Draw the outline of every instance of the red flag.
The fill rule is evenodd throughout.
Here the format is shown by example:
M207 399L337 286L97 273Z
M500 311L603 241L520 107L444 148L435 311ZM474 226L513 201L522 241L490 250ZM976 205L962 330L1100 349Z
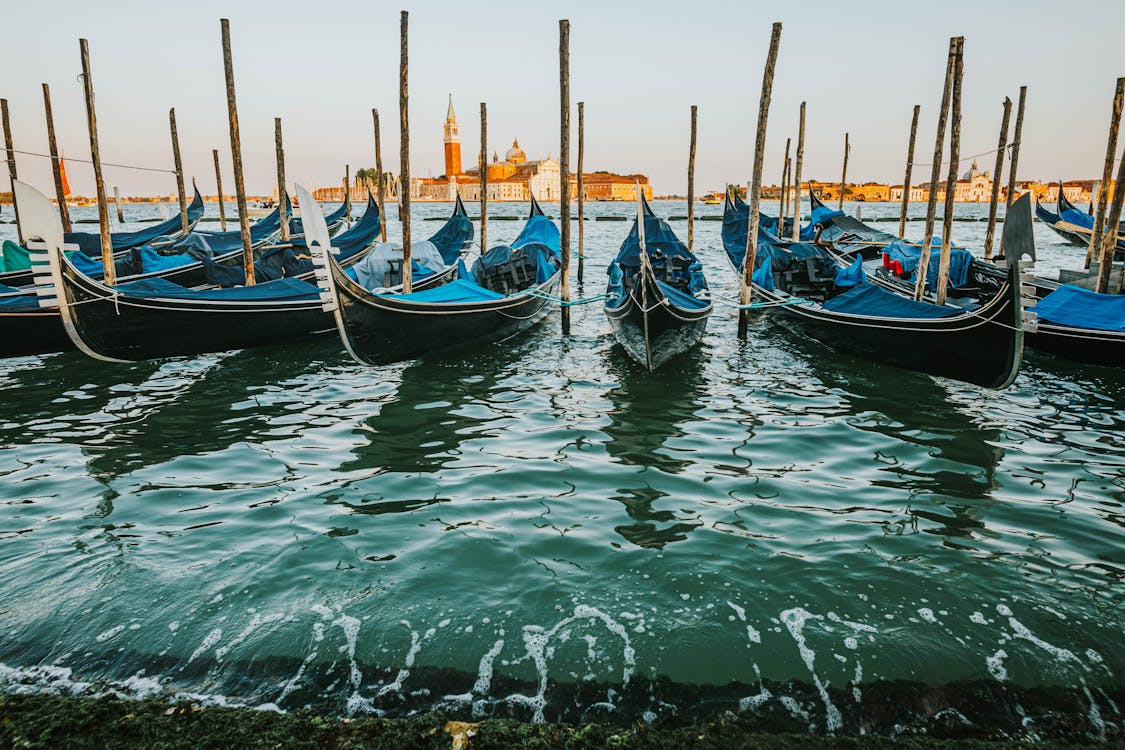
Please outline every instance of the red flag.
M71 196L71 191L67 177L64 159L61 155L59 161L59 168L64 197L65 196Z

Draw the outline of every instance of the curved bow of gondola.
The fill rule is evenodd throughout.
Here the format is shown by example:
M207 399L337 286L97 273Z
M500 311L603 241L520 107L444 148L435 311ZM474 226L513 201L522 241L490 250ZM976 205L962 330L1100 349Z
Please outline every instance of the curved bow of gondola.
M630 357L650 371L654 371L675 357L695 346L701 338L713 308L701 262L678 238L666 222L656 217L638 186L637 216L615 259L609 267L604 311L616 339Z
M111 242L114 252L118 253L150 243L160 237L177 237L183 234L181 217L177 215L167 220L143 229L126 232L115 232L111 234ZM64 242L74 245L91 258L101 258L101 239L99 234L88 232L72 232L64 234ZM202 196L195 186L192 202L187 206L188 232L192 231L204 214L204 205Z

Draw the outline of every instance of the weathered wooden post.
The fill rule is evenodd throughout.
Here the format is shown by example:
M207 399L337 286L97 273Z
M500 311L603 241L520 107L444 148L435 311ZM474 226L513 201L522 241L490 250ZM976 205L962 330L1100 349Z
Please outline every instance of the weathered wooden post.
M945 81L937 128L931 171L924 237L916 277L915 299L920 300L924 298L935 222L938 190L945 135L957 49L961 37L952 37L949 43Z
M103 266L103 280L106 285L113 286L116 282L113 251L105 186L102 174L96 122L94 96L89 58L88 43L86 39L80 39L81 62L89 136L94 173L99 214L100 236Z
M920 105L914 105L912 121L908 146L908 151L905 171L898 234L900 238L905 236L905 231L911 184L913 162L917 130L920 112Z
M788 184L790 165L790 153L792 138L787 137L783 161L783 167L780 185L778 218L777 235L781 236L786 216L786 189Z
M412 263L410 221L410 183L408 93L408 12L403 10L400 16L400 67L399 96L400 118L400 208L402 227L403 261L402 272L404 293L408 294L412 292Z
M1006 198L1006 207L1010 207L1015 199L1015 192L1017 176L1018 159L1022 140L1022 130L1027 94L1027 86L1021 86L1017 109L1017 113L1011 146L1008 187Z
M848 161L850 152L849 133L845 132L845 138L842 174L840 188L840 193L838 207L842 212L846 189L846 178Z
M690 112L690 138L687 191L687 245L689 250L693 249L694 231L694 178L697 135L697 105L692 105Z
M794 172L794 178L793 218L792 233L791 237L793 241L798 241L799 237L801 217L801 181L803 162L806 107L806 103L802 102L800 106L799 131Z
M15 182L18 177L14 150L11 132L7 99L0 99L0 115L2 115L2 124L9 172L12 188L12 199L17 229L18 244L24 245L24 241L18 206L15 195Z
M745 339L748 330L749 316L748 305L751 299L751 287L756 255L756 238L759 226L759 210L767 124L774 74L782 27L781 22L774 22L772 28L770 46L764 71L759 106L752 179L747 195L749 206L748 229L741 286L739 316L737 334L740 339Z
M282 126L280 117L275 117L275 146L277 175L278 205L281 232L280 241L286 244L290 239L290 233L288 209L286 200L287 192L286 186L285 165L282 132Z
M52 170L60 214L65 232L71 232L71 224L68 207L66 203L66 193L63 183L53 119L53 112L48 83L42 83L48 138L49 151L51 156Z
M569 283L570 251L569 142L570 111L569 106L569 21L563 18L559 23L560 100L560 212L561 234L561 326L563 335L570 335L570 290Z
M384 209L385 186L381 154L380 126L378 109L373 108L372 113L373 117L376 159L376 170L378 174L377 181L377 197L381 225L381 242L386 242L386 229L387 219Z
M187 205L185 188L174 108L170 108L169 116L176 180L181 222L181 232L185 235L189 233L190 229L187 213Z
M226 232L226 227L225 204L221 179L221 175L219 157L219 153L217 149L213 149L213 155L218 196L218 204L220 219L221 231Z
M236 195L243 252L244 283L249 286L255 284L254 269L254 259L249 226L240 141L240 135L236 103L235 88L229 29L229 20L224 18L221 22L221 31L231 147L234 171Z
M584 162L584 102L578 102L577 106L578 118L578 142L576 190L578 235L578 258L577 277L580 287L580 295L584 272L584 180L583 176Z
M482 255L487 251L487 203L488 199L487 190L488 181L487 176L487 110L485 102L480 102L480 142L479 165L480 197L480 246Z
M1000 184L1007 141L1007 137L1012 106L1011 98L1005 97L1003 105L1003 114L994 169L989 211L989 216L984 248L984 257L986 261L991 261L995 232Z
M1101 293L1108 293L1112 272L1113 260L1116 249L1123 204L1125 197L1125 153L1123 153L1118 169L1116 181L1113 187L1113 197L1100 250L1099 265L1095 291ZM1118 294L1125 286L1125 266L1121 271L1117 287Z
M115 200L115 206L119 225L124 224L123 210L122 209L120 195L118 186L114 186L113 189Z
M352 223L351 208L351 189L350 164L345 164L345 173L343 181L344 191L345 215L347 227L350 227Z
M963 61L964 42L962 37L957 46L952 92L951 113L950 158L947 180L942 232L942 239L936 293L936 303L944 306L947 296L948 277L951 257L951 239L954 216L954 204L959 165Z
M1115 196L1120 190L1111 182L1113 175L1113 166L1125 92L1125 77L1117 79L1115 94L1112 104L1110 126L1102 178L1100 185L1096 213L1086 258L1086 268L1089 268L1096 252L1100 249L1101 237L1105 227L1105 217L1109 190L1112 189ZM1115 225L1111 230L1116 234L1117 229Z

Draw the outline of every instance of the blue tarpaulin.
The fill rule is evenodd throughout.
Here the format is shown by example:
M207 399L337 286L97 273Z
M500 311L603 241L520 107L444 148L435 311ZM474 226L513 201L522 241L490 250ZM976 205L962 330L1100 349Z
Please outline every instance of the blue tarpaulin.
M0 272L25 271L31 268L29 253L27 249L10 240L4 240L2 248L2 256L0 256Z
M1082 211L1072 208L1063 211L1059 218L1063 221L1081 227L1092 229L1094 222L1094 217Z
M951 287L964 287L969 279L969 272L972 261L972 253L962 248L953 247L950 254L949 283ZM921 248L902 242L895 242L883 250L893 260L898 261L902 266L904 273L909 273L913 279L921 258ZM940 266L940 239L934 237L927 276L927 288L934 290Z
M1042 299L1035 308L1031 308L1041 320L1058 325L1104 331L1125 332L1125 295L1109 294L1101 294L1070 285L1062 285Z
M196 259L185 253L179 253L168 255L162 255L149 246L144 246L139 249L141 265L141 273L149 273L167 270L195 263Z
M408 294L376 295L390 297L397 300L431 303L470 303L503 299L504 295L489 290L472 281L471 277L458 279L434 288Z
M705 307L709 302L700 303L698 295L705 295L708 289L701 263L679 239L669 225L653 213L647 202L642 199L642 212L645 236L645 248L657 280L682 290L681 294L685 297L683 306L689 308ZM624 303L626 291L623 280L639 272L640 264L640 242L637 219L633 224L616 257L608 271L610 276L607 292L611 299L606 304L611 307L617 307ZM669 296L669 300L678 305L679 301Z
M111 234L111 243L115 251L124 250L150 243L158 237L170 235L179 235L182 229L181 218L178 214L174 217L144 229L128 232L115 232ZM100 234L87 232L71 232L65 234L65 242L76 244L86 255L100 257L102 250ZM191 202L187 207L188 225L195 224L204 213L204 203L197 189Z
M702 299L689 294L661 281L657 281L657 286L664 294L672 304L678 307L686 309L701 309L705 308L711 304L710 299Z
M857 257L850 267L840 269L836 274L834 281L835 286L840 287L851 287L866 282L866 274L863 268L863 261L862 257Z
M753 273L752 280L757 286L768 291L772 291L776 288L772 270L772 258L767 255L758 266Z
M825 310L859 316L904 319L937 318L951 317L964 314L964 310L915 301L894 293L876 285L864 283L823 303Z
M164 298L204 301L242 301L251 302L274 301L294 301L318 299L320 292L316 286L298 279L282 279L246 287L194 290L186 288L160 278L151 278L126 283L114 287L116 291L135 297Z

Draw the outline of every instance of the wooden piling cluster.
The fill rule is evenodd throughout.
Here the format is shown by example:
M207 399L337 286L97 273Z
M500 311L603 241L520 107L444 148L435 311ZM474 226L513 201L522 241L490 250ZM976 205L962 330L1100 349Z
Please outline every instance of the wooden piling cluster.
M1125 77L1117 79L1114 97L1112 102L1110 124L1106 150L1106 154L1101 183L1098 192L1098 199L1093 228L1086 256L1086 268L1090 267L1096 253L1100 251L1101 236L1105 228L1108 190L1112 184L1113 166L1125 92ZM1115 236L1117 228L1115 225L1112 229ZM1115 195L1120 191L1114 190Z
M782 27L781 22L775 22L772 27L770 46L764 71L760 99L756 135L752 181L748 191L749 208L747 241L744 255L738 326L738 337L744 340L748 332L749 316L748 305L751 299L752 279L755 266L757 244L756 239L759 226L759 209L767 123L774 75Z
M227 100L230 138L240 230L243 252L244 283L249 286L255 284L254 271L254 262L247 209L247 203L244 182L239 126L237 110L229 27L229 19L221 19L221 32Z
M954 202L959 166L963 69L963 57L964 43L963 38L959 38L955 60L951 96L950 131L950 155L946 186L942 233L942 240L936 289L936 303L944 306L947 296L948 277L951 258L952 229L954 218Z
M100 236L103 267L103 279L106 285L113 286L116 282L114 263L114 256L110 231L109 218L105 185L102 174L96 122L96 117L88 45L87 39L80 39L81 64L90 144L95 180L99 217Z
M939 115L931 171L924 237L916 277L915 298L921 300L925 293L936 214L938 184L940 177L945 135L956 57L962 37L952 37L949 43L945 81Z
M988 223L984 245L984 257L986 261L991 261L997 218L997 213L1000 182L1003 166L1012 105L1010 98L1005 97L1003 104L1003 114L994 167L988 219Z
M48 142L57 201L63 225L64 232L70 232L72 228L69 213L69 209L66 203L66 195L62 180L62 176L55 132L52 106L49 87L47 83L42 83Z
M570 334L570 310L568 304L570 300L569 278L570 254L569 142L570 133L569 56L569 21L563 18L559 23L560 102L560 187L561 259L561 324L563 335Z
M920 114L920 105L914 105L909 140L903 187L903 193L900 211L898 237L905 237L905 229L911 186L912 172L918 123Z
M400 209L402 224L403 264L402 268L403 292L407 294L412 293L412 265L410 219L410 180L409 147L408 84L408 11L402 10L400 16L400 59L399 82L400 138Z

